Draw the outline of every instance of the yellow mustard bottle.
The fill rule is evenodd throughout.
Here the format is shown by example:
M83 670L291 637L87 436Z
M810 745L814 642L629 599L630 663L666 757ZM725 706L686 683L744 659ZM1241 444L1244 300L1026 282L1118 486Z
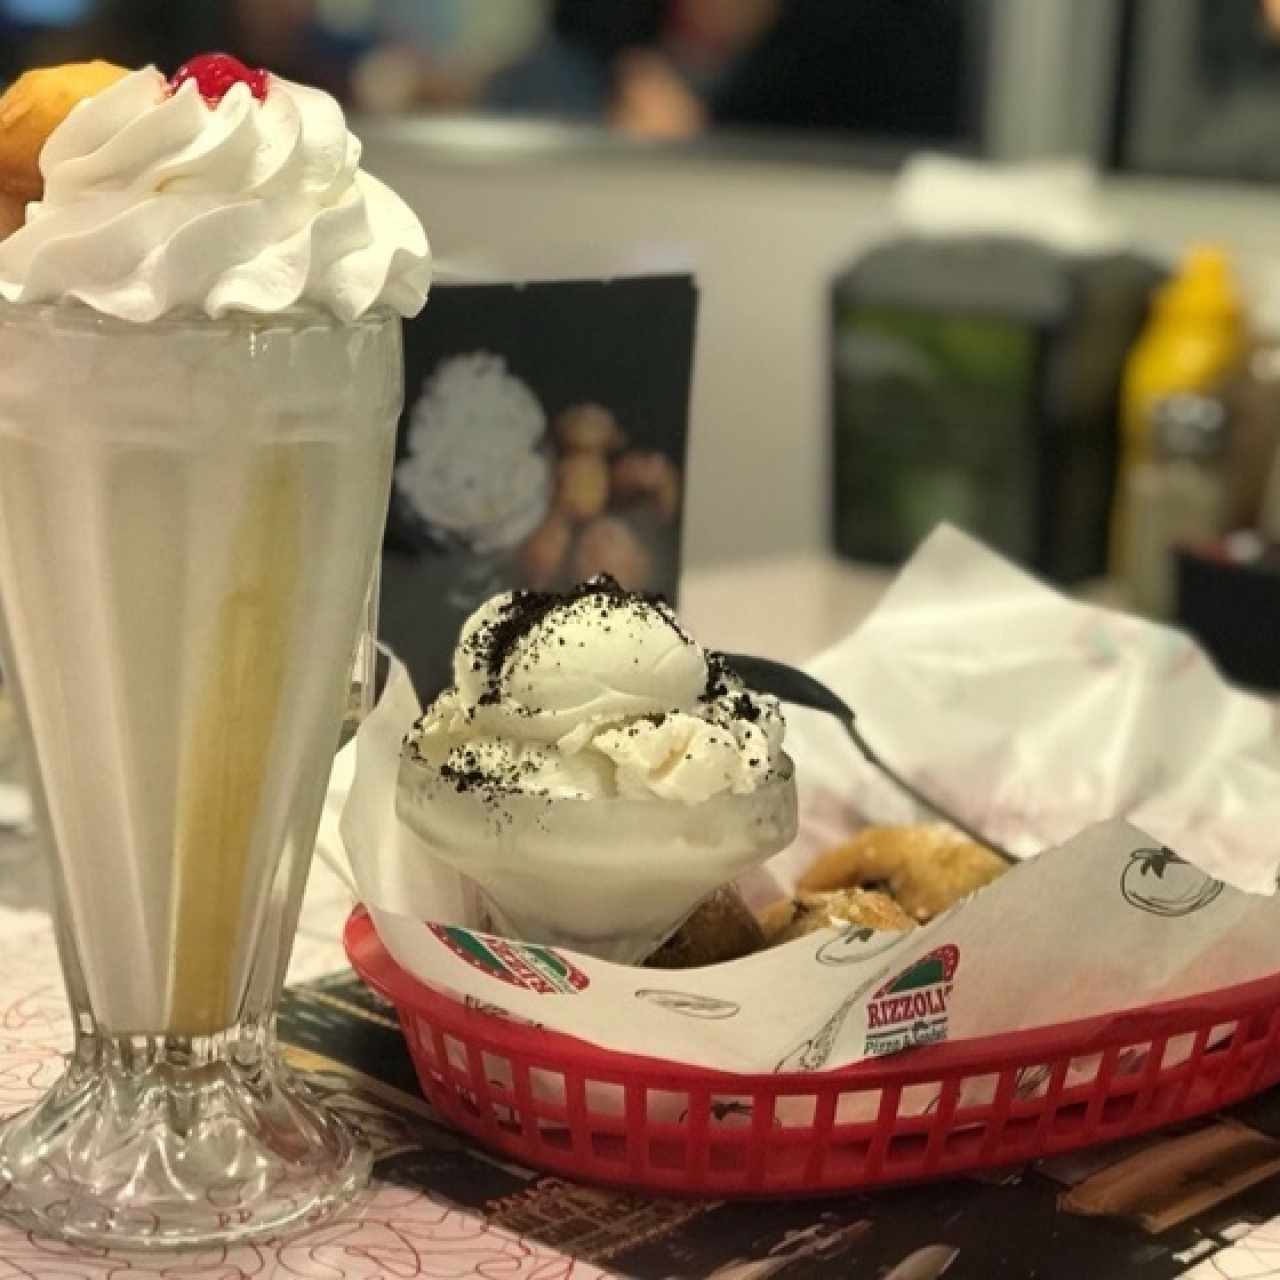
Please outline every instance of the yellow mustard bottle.
M1220 388L1243 357L1246 339L1241 296L1226 253L1219 246L1204 244L1189 248L1175 276L1158 291L1146 324L1126 364L1121 394L1119 467L1110 538L1112 574L1123 575L1130 515L1128 493L1135 469L1151 458L1153 438L1153 411L1167 396L1187 392L1211 392Z

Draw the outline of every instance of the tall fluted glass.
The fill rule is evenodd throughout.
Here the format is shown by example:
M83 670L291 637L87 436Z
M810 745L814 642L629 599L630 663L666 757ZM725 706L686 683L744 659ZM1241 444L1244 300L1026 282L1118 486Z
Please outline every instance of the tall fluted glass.
M76 307L0 306L0 659L28 734L38 813L47 823L62 964L79 1037L64 1078L38 1106L0 1128L0 1209L67 1238L132 1247L188 1245L268 1234L320 1216L362 1183L368 1162L349 1134L279 1062L272 1021L341 725L385 515L402 387L400 320L386 313L343 325L322 312L125 324Z

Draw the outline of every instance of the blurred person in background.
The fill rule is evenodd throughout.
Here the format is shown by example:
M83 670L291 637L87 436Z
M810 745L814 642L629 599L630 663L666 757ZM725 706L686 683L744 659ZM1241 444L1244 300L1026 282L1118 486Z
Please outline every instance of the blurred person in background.
M7 83L28 66L68 60L79 55L78 31L92 12L92 0L0 0L0 85Z
M101 57L130 67L152 64L171 72L197 52L226 49L251 63L269 66L286 76L331 86L336 76L312 44L314 0L66 0L0 0L0 74L7 80L28 66Z
M605 118L622 131L646 138L689 138L716 124L750 128L799 129L937 139L959 136L964 124L965 7L961 0L558 0L371 0L375 38L352 72L353 99L366 110L405 111L423 107L490 110L522 114Z
M395 112L424 107L459 110L473 108L537 115L598 115L606 98L607 76L588 52L563 41L553 22L554 9L548 0L375 0L372 47L359 59L352 73L352 95L356 105L368 111Z
M654 47L630 49L618 59L611 119L616 126L637 136L674 138L692 136L708 125L709 107L738 62L777 25L783 5L780 0L676 0L668 6Z
M612 117L617 127L643 136L686 137L713 123L744 128L790 129L801 128L892 137L947 138L960 135L964 125L965 10L956 0L671 0L661 10L656 41L649 47L628 50L619 57Z
M171 71L197 51L224 49L294 79L315 83L363 110L384 113L447 109L606 119L620 130L645 138L688 138L716 125L769 129L808 129L939 140L961 133L966 0L0 0L0 75L8 79L24 66L96 56L134 66L152 63Z
M510 65L527 59L546 27L549 0L0 0L0 73L9 78L28 65L100 56L132 67L149 63L172 71L195 52L226 49L250 64L266 66L287 77L307 81L372 109L407 110L423 107L481 105L493 79Z
M131 66L153 63L172 72L196 52L227 50L251 65L266 66L284 77L316 85L345 99L349 54L326 41L316 20L318 0L100 0L92 34L94 54Z

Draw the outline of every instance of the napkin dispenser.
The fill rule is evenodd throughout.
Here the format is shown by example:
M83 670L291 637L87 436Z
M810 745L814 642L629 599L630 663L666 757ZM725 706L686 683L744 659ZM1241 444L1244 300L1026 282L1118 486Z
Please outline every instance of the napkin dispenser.
M1066 584L1103 573L1116 458L1116 409L1123 366L1161 272L1128 251L1080 257L1014 236L931 237L904 235L873 247L836 280L832 292L833 543L840 554L860 560L899 564L938 522L954 522L1029 568Z

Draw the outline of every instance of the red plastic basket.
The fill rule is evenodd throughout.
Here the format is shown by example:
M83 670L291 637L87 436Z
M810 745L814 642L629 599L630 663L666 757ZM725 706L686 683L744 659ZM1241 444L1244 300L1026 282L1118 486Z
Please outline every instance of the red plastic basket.
M347 951L357 972L396 1007L424 1093L442 1115L478 1141L521 1163L578 1179L665 1194L735 1197L813 1196L949 1176L970 1170L1008 1165L1143 1133L1232 1103L1280 1081L1280 975L1196 998L1013 1034L948 1042L826 1073L739 1075L606 1051L587 1043L479 1011L424 985L394 964L364 911L357 909L344 931ZM925 1114L911 1114L906 1101L931 1086L937 1101ZM850 1100L869 1118L842 1124Z

